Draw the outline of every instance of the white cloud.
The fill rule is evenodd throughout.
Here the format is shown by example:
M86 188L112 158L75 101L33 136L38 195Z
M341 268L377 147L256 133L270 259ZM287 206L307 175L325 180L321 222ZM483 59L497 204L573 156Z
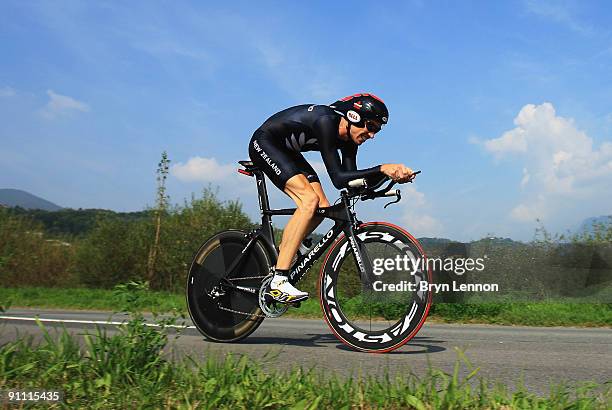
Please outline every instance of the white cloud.
M532 223L538 219L542 219L547 213L547 206L546 201L544 196L540 195L534 200L528 203L522 203L514 207L511 211L510 216L515 220L522 222Z
M214 158L192 157L185 164L178 163L172 166L169 173L181 181L190 182L228 182L236 175L236 171L238 167L232 164L221 164Z
M528 168L523 168L523 177L520 184L521 188L523 188L528 184L530 177L530 175L527 169Z
M89 112L90 108L87 104L65 95L58 94L51 90L47 90L47 94L49 97L49 101L42 111L43 116L50 119L76 111L85 112Z
M0 97L5 98L12 97L16 95L16 91L13 88L6 86L2 88L0 88Z
M189 158L185 163L178 162L170 167L170 175L180 181L198 186L205 186L210 185L218 189L219 198L238 200L243 206L243 210L250 216L251 220L256 221L260 218L255 178L243 175L236 172L240 167L237 162L223 163L214 158L196 157ZM268 197L273 207L279 208L278 204L282 203L287 207L295 205L292 203L284 203L286 196L272 185L268 183ZM188 186L184 186L180 189L193 190ZM279 222L275 220L275 224Z
M438 220L426 212L427 202L423 193L418 191L414 185L407 184L401 187L403 209L402 224L409 226L412 234L418 236L423 236L434 237L443 235L443 226Z
M526 151L527 147L524 132L525 131L519 128L505 133L500 137L496 139L488 140L484 142L485 148L490 152L498 154L498 155L507 152L522 152Z
M525 221L552 215L556 212L577 206L582 201L587 200L604 202L607 195L600 187L612 185L612 143L606 141L598 148L594 147L593 140L583 131L579 130L572 119L558 116L553 105L549 102L539 105L529 104L524 106L514 120L515 128L505 132L499 138L483 141L485 149L498 157L510 156L522 163L523 175L520 185L523 189L529 184L530 191L524 201L512 210L511 215L515 220Z

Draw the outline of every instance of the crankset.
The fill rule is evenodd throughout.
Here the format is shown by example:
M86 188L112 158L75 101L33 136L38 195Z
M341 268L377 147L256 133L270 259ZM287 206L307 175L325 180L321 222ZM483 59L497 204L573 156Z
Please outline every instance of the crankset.
M288 309L288 305L280 303L274 301L270 301L271 298L265 296L265 291L268 286L273 278L273 275L270 275L263 280L259 291L259 295L258 299L260 308L267 317L274 318L282 316Z

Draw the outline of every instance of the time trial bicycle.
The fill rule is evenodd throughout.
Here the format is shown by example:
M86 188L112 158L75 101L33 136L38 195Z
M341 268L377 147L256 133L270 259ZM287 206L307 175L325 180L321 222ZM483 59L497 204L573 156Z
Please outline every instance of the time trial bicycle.
M327 250L318 279L318 295L325 320L338 339L353 349L370 352L388 352L401 346L415 336L425 321L432 303L432 293L429 285L432 281L432 272L427 263L425 253L416 239L404 229L386 222L360 222L354 210L356 202L385 197L395 197L389 204L401 201L401 190L391 188L396 183L385 178L373 186L368 186L365 179L350 181L348 189L342 191L336 205L317 209L316 216L332 219L335 224L309 251L298 256L290 269L289 282L295 285ZM262 293L271 279L270 268L275 265L278 254L272 226L272 215L293 215L296 209L270 209L264 174L250 161L239 161L238 172L256 179L261 215L261 226L250 231L227 230L212 236L197 250L189 270L186 289L187 306L194 325L207 339L218 342L235 342L245 338L255 331L265 318L280 317L291 305L270 302Z

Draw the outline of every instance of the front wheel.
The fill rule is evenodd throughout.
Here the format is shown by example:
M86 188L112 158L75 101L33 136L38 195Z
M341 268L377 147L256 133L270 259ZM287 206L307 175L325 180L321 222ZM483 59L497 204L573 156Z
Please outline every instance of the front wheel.
M406 231L394 225L380 222L362 224L355 232L359 247L372 265L371 277L363 280L360 276L352 249L346 236L341 237L331 248L322 267L319 280L319 293L321 305L326 320L332 331L343 343L356 350L372 352L387 352L398 348L414 337L424 323L430 308L432 296L429 285L432 281L432 272L422 248L416 239Z
M258 290L270 269L270 259L262 244L257 240L247 253L242 253L249 240L244 231L230 230L215 235L202 245L196 253L189 271L186 289L188 311L196 328L208 339L219 342L235 342L248 336L260 325L265 317L259 307L258 294L223 286L221 279L225 277L234 285ZM241 256L241 263L226 277L226 270Z

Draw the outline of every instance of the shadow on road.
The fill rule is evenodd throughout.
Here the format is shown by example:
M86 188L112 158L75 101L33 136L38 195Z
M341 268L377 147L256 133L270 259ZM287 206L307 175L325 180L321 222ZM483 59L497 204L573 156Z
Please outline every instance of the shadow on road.
M432 340L428 337L415 337L406 344L398 349L386 353L384 354L399 355L416 355L442 352L447 350L446 347L436 344L447 342L440 340ZM351 351L355 350L341 343L337 343L339 344L335 347L340 350ZM414 347L421 347L421 349L414 350Z
M355 352L355 350L345 345L337 339L334 335L328 334L308 334L303 338L265 337L252 336L238 343L246 345L274 345L289 346L312 347L335 347L340 350ZM415 337L400 349L387 353L390 354L404 354L409 355L435 353L442 352L448 349L438 344L447 342L440 340L432 340L428 337ZM415 347L421 348L415 350Z
M333 335L327 334L308 334L303 338L268 337L249 336L250 337L238 343L242 344L258 344L281 345L292 346L315 347L324 347L325 344L334 344L341 343Z

